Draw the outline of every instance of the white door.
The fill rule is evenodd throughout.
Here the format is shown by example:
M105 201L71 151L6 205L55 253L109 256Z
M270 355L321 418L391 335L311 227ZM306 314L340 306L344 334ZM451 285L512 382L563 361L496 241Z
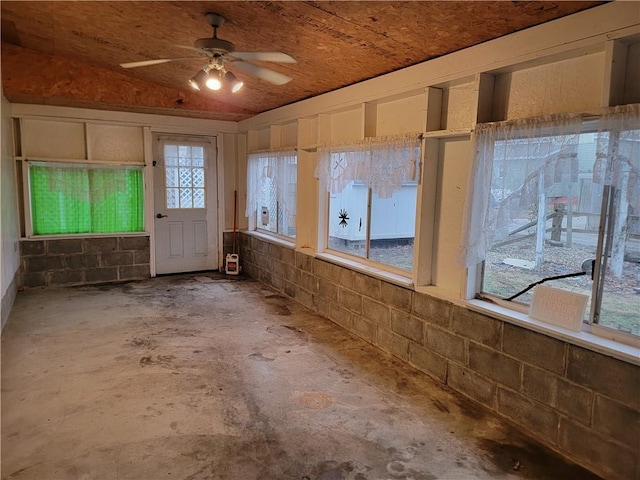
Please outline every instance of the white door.
M162 274L217 269L217 204L216 157L215 138L200 138L156 136L154 140L154 189L156 274Z

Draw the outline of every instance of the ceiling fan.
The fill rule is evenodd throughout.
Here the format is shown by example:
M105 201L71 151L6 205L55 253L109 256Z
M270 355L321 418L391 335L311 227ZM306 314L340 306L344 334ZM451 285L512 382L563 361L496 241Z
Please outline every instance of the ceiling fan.
M249 62L258 61L289 63L296 63L295 59L289 55L281 52L236 52L234 44L217 36L217 29L221 27L225 21L225 17L216 13L206 13L207 22L213 27L213 37L197 39L193 47L183 46L178 47L198 52L199 56L147 60L119 64L123 68L135 68L185 60L207 58L207 63L189 81L190 85L198 91L205 86L213 90L219 90L226 82L234 93L241 89L243 84L231 71L227 70L227 66L231 65L233 69L259 78L275 85L282 85L291 81L291 77L264 67Z

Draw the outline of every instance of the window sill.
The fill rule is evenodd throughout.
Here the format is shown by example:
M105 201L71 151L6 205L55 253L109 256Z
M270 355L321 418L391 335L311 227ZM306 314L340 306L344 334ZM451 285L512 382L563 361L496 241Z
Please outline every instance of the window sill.
M632 364L640 366L640 338L635 346L629 345L585 331L576 332L530 318L527 313L514 310L482 300L473 299L461 302L469 308L469 309L537 332L542 333L561 340Z
M122 233L112 233L90 234L80 233L82 234L60 234L56 235L52 234L46 235L37 235L22 237L20 241L58 240L68 239L89 238L119 237L127 237L150 236L150 232L124 232Z
M294 249L295 247L295 241L287 240L279 236L274 235L257 231L251 231L247 230L243 232L250 236L251 236L276 244Z
M402 275L387 271L383 269L365 264L333 254L324 252L320 253L316 253L315 257L338 265L346 267L359 272L405 288L413 288L413 283L411 279Z

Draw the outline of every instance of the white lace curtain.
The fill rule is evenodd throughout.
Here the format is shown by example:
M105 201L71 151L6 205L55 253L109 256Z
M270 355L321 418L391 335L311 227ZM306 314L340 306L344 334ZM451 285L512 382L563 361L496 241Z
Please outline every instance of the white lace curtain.
M250 153L248 157L247 174L247 201L245 214L248 218L249 230L255 230L256 226L258 203L266 189L275 187L279 210L286 216L295 215L296 208L295 201L295 195L288 195L292 185L297 185L297 153L292 150L279 150Z
M339 193L351 182L358 181L363 183L381 198L388 198L405 183L419 180L420 150L420 138L419 134L406 135L389 137L374 137L351 143L338 145L329 145L319 148L319 156L315 176L319 179L321 191L327 191L331 193Z
M557 182L578 180L578 149L582 118L578 115L554 115L546 117L477 125L474 133L475 155L469 177L468 191L463 220L462 259L465 266L473 266L484 260L486 251L494 243L507 237L511 219L535 216L540 193ZM514 175L515 168L519 174Z
M495 243L505 239L513 227L512 219L534 217L542 195L553 192L554 186L576 182L579 174L579 145L583 122L580 115L567 114L478 125L474 133L475 154L468 182L468 193L464 212L461 248L461 259L464 266L471 267L484 260L486 251ZM639 105L612 108L598 119L596 138L596 158L589 166L595 183L607 183L622 189L632 210L640 211L639 173L640 155Z
M615 205L610 212L609 225L608 229L611 234L608 267L615 276L619 277L623 276L625 253L629 233L638 233L640 209L640 105L616 107L599 119L596 143L596 159L593 170L593 184L612 185Z
M623 191L631 211L636 215L640 215L640 104L616 107L599 118L597 128L598 132L596 142L596 159L593 170L593 182L598 184L611 185Z

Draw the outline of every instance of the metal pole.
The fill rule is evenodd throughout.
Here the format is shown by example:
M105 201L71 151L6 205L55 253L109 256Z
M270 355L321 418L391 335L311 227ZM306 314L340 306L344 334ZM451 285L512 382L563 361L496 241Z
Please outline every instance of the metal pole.
M542 269L543 259L544 239L546 227L546 198L544 186L544 173L542 169L538 172L538 207L537 218L536 241L536 246L535 267L538 271Z

